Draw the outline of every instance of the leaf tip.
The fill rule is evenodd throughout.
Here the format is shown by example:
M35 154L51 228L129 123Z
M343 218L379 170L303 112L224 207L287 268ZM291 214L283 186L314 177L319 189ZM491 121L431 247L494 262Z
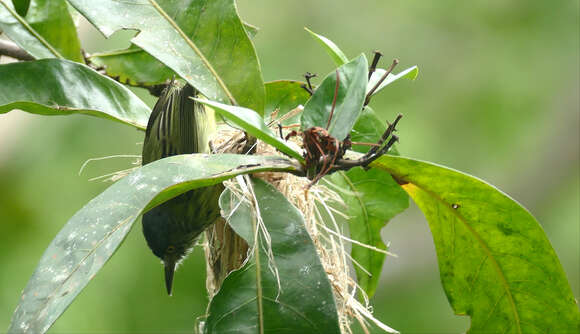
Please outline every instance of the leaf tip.
M409 75L409 79L413 81L417 78L419 73L419 69L417 65L416 65L412 67L412 69L408 75Z

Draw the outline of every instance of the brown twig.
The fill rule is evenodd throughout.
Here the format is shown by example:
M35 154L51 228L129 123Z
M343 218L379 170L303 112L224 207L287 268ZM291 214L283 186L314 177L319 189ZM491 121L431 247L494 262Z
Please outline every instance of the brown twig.
M371 89L367 94L365 100L363 107L364 106L368 105L372 96L376 90L377 90L380 85L388 76L399 62L399 60L398 59L394 59L392 64L391 65L377 83Z
M373 50L374 56L372 62L369 68L368 79L369 81L376 68L376 67L380 59L383 54L380 51L376 50L374 52Z
M308 72L307 71L304 75L307 84L301 84L300 87L304 89L312 96L314 92L314 89L311 83L310 79L311 79L317 76L318 75Z
M306 72L304 76L306 80L309 90L312 91L314 90L310 80L315 77L317 76L317 74L309 73L311 72Z
M378 142L378 147L372 147L367 154L374 154L379 149L377 148L383 145L383 144L392 133L396 131L396 127L401 118L403 117L402 114L398 114L394 122L392 123L387 122L388 125L386 130Z
M36 59L24 50L14 43L9 41L4 40L0 40L0 56L7 56L18 60L27 61L35 60Z
M341 159L336 161L333 166L328 172L328 175L337 171L346 171L352 168L357 167L362 167L367 168L371 163L384 154L387 153L394 143L400 139L394 134L390 139L385 146L384 146L375 154L366 154L362 157L358 159L354 160L346 159Z

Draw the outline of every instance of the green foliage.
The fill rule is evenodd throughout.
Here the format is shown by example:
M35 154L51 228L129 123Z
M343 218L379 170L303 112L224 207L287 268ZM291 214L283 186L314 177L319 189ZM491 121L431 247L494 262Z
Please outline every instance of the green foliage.
M306 27L305 30L311 34L325 49L331 57L337 66L345 65L348 61L348 58L336 44L327 38L321 35L315 33Z
M373 96L388 85L402 78L406 78L411 80L415 80L418 75L418 66L414 66L396 74L389 73L384 81L382 81L378 87L372 94ZM386 72L387 71L383 69L377 68L373 73L371 77L368 82L367 89L367 93L376 85Z
M19 2L15 10L10 0L0 0L0 29L15 42L35 58L65 58L79 62L83 61L80 51L80 44L73 21L67 7L67 3L63 0L32 0L27 4ZM24 8L28 8L26 16L19 15L18 11L24 12Z
M341 196L345 204L345 212L348 217L348 222L350 237L366 246L353 244L351 254L353 259L359 265L354 265L359 285L369 297L373 296L377 288L385 257L386 246L381 239L381 230L393 217L408 208L409 200L407 195L391 177L383 172L374 168L367 170L358 167L345 172L339 172L330 176L330 180L342 189Z
M426 215L437 251L441 279L450 303L457 314L471 316L470 333L535 333L539 332L572 333L580 330L580 313L562 267L542 228L529 212L512 199L489 184L468 175L443 167L402 157L383 156L371 165L392 174Z
M127 83L133 85L149 85L160 84L176 75L174 71L142 49L136 45L132 44L129 48L97 53L90 55L89 59L96 65L104 67L107 75L114 77L118 77L121 82ZM172 17L180 27L185 28L184 32L190 37L196 32L190 31L196 26L188 24L184 15L174 16ZM244 23L244 27L251 39L257 33L257 28L251 25ZM164 1L167 5L175 7L177 3ZM177 13L180 11L175 8L171 8L170 13ZM189 6L193 5L190 0ZM179 5L183 4L182 1Z
M147 52L135 45L131 45L128 49L116 50L93 54L89 58L94 64L105 68L107 75L117 77L122 82L135 85L139 84L148 85L160 84L174 76L175 72L157 60Z
M353 142L368 143L377 143L386 129L385 123L381 122L374 111L370 106L365 106L361 112L351 132L351 139ZM353 150L357 152L366 153L371 147L367 145L353 145Z
M268 121L272 121L270 113L277 112L277 118L279 118L297 107L306 103L310 97L309 93L300 86L306 84L302 82L283 80L268 82L265 84L266 92L266 98L265 119ZM298 124L300 121L300 113L281 122L282 125Z
M16 11L20 16L25 16L28 10L30 4L30 0L12 0L12 4L13 4Z
M254 48L237 13L233 0L207 1L209 2L192 1L182 2L150 0L148 5L138 2L122 2L111 0L96 1L88 0L70 0L68 1L107 37L119 29L130 29L139 30L139 34L133 38L132 42L163 63L210 99L237 104L254 109L262 114L264 105L264 88L261 74ZM216 40L216 35L225 37ZM108 13L118 13L113 16ZM125 61L131 63L131 58ZM125 76L131 75L126 71Z
M291 147L287 143L272 132L264 122L261 116L256 112L250 109L223 104L217 102L198 99L194 99L197 101L205 104L213 108L214 110L225 118L244 129L249 134L275 147L285 154L298 160L303 161L302 156Z
M331 135L342 141L350 132L358 117L362 108L365 97L365 90L367 82L367 61L365 55L361 55L352 61L342 66L328 74L304 107L304 111L301 120L301 125L303 130L313 127L318 127L327 128ZM329 120L331 111L333 111L333 117Z
M64 311L114 253L131 228L135 220L144 212L174 197L193 189L218 183L242 173L265 171L295 171L293 163L283 158L233 155L223 155L215 156L203 154L174 156L156 161L138 169L110 187L104 192L92 200L72 217L47 248L23 293L21 302L12 319L9 332L36 333L45 332Z
M337 66L342 66L348 62L348 58L340 48L333 42L324 36L317 34L306 28L305 28L325 49L330 57L331 57ZM373 96L388 85L399 79L404 78L415 80L418 75L418 66L414 66L396 74L389 73L372 94ZM367 85L367 93L379 82L386 72L386 70L377 67L369 79Z
M107 189L74 215L50 244L28 284L12 320L10 332L45 332L71 303L121 244L136 219L144 212L191 189L212 185L237 175L265 171L289 172L303 175L304 157L270 130L264 122L276 108L280 116L304 104L300 128L327 127L331 135L341 140L350 134L353 141L376 142L386 128L369 106L363 107L365 97L387 71L379 68L368 78L366 57L361 55L349 62L343 51L330 39L307 30L325 49L339 68L327 75L311 98L297 81L274 81L264 85L260 65L250 38L257 31L240 20L233 0L186 1L150 0L141 2L117 1L68 0L71 4L106 36L121 29L138 30L129 49L93 55L90 60L123 83L153 85L177 75L201 91L210 100L200 100L250 135L279 149L290 158L228 155L189 155L163 159L140 168ZM516 202L482 181L450 169L410 159L384 156L375 161L369 170L357 168L328 177L342 191L351 239L367 245L353 244L352 252L358 283L369 296L375 294L385 256L371 249L387 249L379 233L388 221L408 206L407 192L427 216L436 247L443 286L455 313L471 316L471 333L576 332L580 327L580 313L556 254L536 220ZM218 294L211 300L204 330L209 333L226 331L301 332L340 332L332 288L299 212L274 188L259 181L247 185L254 188L256 211L223 198L224 211L236 207L228 221L238 233L256 247L244 267L228 276ZM65 1L17 1L15 7L8 0L0 0L0 30L35 58L61 58L0 65L0 114L16 109L42 115L89 114L144 129L149 111L143 102L122 85L84 65L71 16ZM401 78L415 79L419 70L414 66L395 74L389 74L374 93ZM256 232L257 221L263 222L266 229ZM353 150L365 152L365 146L354 146ZM299 119L295 117L282 123L287 125ZM329 121L330 110L334 108L334 117Z
M226 332L247 333L340 333L337 312L331 287L314 245L305 227L302 214L274 187L260 180L253 180L248 186L252 187L258 200L256 210L252 210L250 206L251 199L240 200L230 192L223 193L220 205L231 227L251 245L255 245L253 256L243 267L228 276L209 306L209 315L205 324L205 333L222 333ZM259 218L263 222L263 227L257 228ZM259 240L254 243L255 235ZM272 257L267 253L271 250Z
M109 78L103 76L86 66L81 64L63 60L50 59L36 61L0 65L0 114L16 109L42 115L66 115L78 113L91 115L121 122L141 129L145 129L150 112L148 107L126 87Z

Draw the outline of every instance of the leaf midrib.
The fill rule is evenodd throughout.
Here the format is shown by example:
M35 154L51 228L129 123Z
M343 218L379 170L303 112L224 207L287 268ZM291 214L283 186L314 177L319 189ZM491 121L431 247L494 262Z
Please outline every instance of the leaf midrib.
M86 260L95 254L95 253L105 241L110 240L111 236L128 223L132 224L135 221L132 219L134 215L128 217L119 224L105 235L98 242L75 266L70 272L64 280L59 285L58 289L56 289L49 295L44 299L43 308L39 311L41 312L51 301L58 294L62 288L71 277L79 270ZM51 321L50 324L51 324L55 321ZM127 237L125 235L123 238Z
M225 84L221 77L201 51L185 33L179 26L163 9L155 0L149 0L149 1L156 11L170 24L183 39L186 43L198 56L202 62L215 78L219 85L230 101L232 105L238 105L234 97Z

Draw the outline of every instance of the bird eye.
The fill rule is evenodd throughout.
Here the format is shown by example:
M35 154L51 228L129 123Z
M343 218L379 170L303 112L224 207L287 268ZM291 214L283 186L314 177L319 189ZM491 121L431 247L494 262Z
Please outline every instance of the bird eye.
M175 247L172 245L171 245L167 247L166 252L169 253L173 253L175 251Z

